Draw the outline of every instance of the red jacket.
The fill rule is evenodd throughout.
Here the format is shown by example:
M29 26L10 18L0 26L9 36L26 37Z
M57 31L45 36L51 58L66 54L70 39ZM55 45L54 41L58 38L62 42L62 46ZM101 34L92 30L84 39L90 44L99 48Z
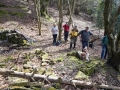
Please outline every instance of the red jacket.
M63 27L65 31L69 31L69 25L65 24L64 26L63 24Z

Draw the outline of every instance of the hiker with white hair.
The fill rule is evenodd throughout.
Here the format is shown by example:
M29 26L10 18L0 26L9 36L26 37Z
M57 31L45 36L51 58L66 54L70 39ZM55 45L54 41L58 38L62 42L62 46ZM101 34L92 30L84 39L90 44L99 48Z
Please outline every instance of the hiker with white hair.
M52 29L51 27L51 31L53 36L53 45L56 45L56 41L58 33L58 28L56 24L57 23L54 23Z

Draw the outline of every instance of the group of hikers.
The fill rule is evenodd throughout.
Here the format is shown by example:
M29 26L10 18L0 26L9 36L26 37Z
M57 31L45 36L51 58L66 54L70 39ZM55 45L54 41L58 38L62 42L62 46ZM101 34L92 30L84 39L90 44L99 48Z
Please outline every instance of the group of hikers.
M70 37L70 47L68 48L72 49L73 47L73 50L76 46L77 38L79 35L80 39L80 40L82 44L82 52L83 52L87 53L85 52L86 48L86 46L88 50L89 44L89 40L90 36L94 35L89 31L89 27L85 27L85 30L81 30L79 33L76 25L74 26L73 27L71 31L70 32L70 27L67 21L63 26L64 32L64 39L66 43L68 40L69 35ZM101 41L102 45L101 59L106 59L107 58L107 54L108 50L107 48L108 40L107 35L104 35L104 36ZM53 36L53 45L56 45L57 41L57 36L59 31L57 26L54 22L52 29L51 27L51 31Z

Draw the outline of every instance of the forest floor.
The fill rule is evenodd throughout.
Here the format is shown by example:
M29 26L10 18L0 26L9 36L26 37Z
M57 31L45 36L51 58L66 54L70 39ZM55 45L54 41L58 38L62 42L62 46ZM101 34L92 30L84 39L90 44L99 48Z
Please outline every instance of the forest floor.
M35 42L29 49L25 49L19 50L13 49L9 51L6 51L10 48L8 46L3 43L0 43L0 57L6 57L12 55L15 57L18 57L19 53L22 52L22 54L25 53L32 51L39 48L45 51L50 54L50 59L54 59L62 55L66 55L68 52L73 51L81 51L82 47L79 37L78 39L76 48L71 50L69 49L70 39L68 39L68 42L64 42L63 36L63 32L62 35L62 43L58 46L53 46L52 43L53 39L52 37L51 28L53 24L56 20L57 23L59 18L58 14L58 10L54 8L50 7L49 9L49 13L52 18L48 20L46 19L42 19L42 34L43 35L39 36L38 31L36 18L34 9L33 8L33 4L32 6L30 1L29 5L26 1L20 2L16 0L14 3L13 0L1 0L0 3L2 3L10 7L0 7L0 10L5 10L6 15L2 16L1 14L0 17L0 30L17 30L27 37L28 37L35 40ZM101 50L101 39L103 36L103 31L102 29L99 34L99 31L99 30L94 27L94 24L87 15L83 14L79 14L81 15L79 16L74 15L73 18L74 25L77 25L79 31L84 30L86 26L90 27L90 30L93 34L93 36L89 38L91 39L98 38L99 35L99 39L94 42L94 47L93 49L89 48L90 57L95 57L100 58ZM103 74L100 74L100 72L92 76L91 78L93 82L96 81L111 85L115 85L119 86L120 85L118 80L115 80L116 78L115 76L117 75L115 71L111 71L110 71L108 75L105 76L109 76L108 81L107 80ZM0 85L6 85L7 83L5 79L1 75L0 81ZM68 22L68 16L64 15L63 23L64 25L67 20ZM112 77L111 73L112 73L114 72L114 77ZM75 90L73 89L65 89L68 90ZM23 6L26 5L26 6L24 9ZM21 8L17 6L21 6L23 8ZM84 89L82 90L86 90L88 89ZM72 28L73 27L69 28L72 29ZM30 6L29 8L27 7ZM9 68L8 66L7 68ZM10 13L11 12L13 13ZM15 13L16 12L18 13ZM114 81L114 84L113 82Z

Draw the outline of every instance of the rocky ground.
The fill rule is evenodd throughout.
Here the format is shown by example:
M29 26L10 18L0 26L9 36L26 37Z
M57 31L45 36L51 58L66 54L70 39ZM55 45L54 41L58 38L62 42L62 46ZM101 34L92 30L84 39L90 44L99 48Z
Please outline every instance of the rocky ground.
M59 57L60 56L66 56L67 54L68 53L72 51L81 51L81 43L79 38L78 37L77 43L77 47L74 49L70 50L69 47L70 40L67 41L69 42L64 42L62 33L62 43L58 46L53 46L52 43L52 34L50 30L54 22L58 22L59 17L58 16L58 11L55 9L51 7L49 7L49 14L53 17L50 19L42 19L42 35L40 36L38 35L38 31L36 18L33 5L32 2L27 3L24 0L20 2L16 0L14 3L12 0L6 0L4 1L0 1L0 3L2 3L6 5L8 7L1 7L0 10L5 10L4 15L0 14L0 29L1 31L6 30L17 30L27 37L31 38L32 39L36 41L28 48L26 49L19 49L21 50L13 49L9 50L10 46L9 44L4 43L0 43L0 54L1 60L7 57L11 56L15 58L14 63L15 65L17 60L17 63L16 67L17 67L18 71L22 71L22 68L20 68L24 66L22 64L24 61L25 60L20 57L26 54L25 53L33 52L37 49L40 49L48 53L49 55L49 59L52 60L53 60ZM89 48L90 56L91 60L95 57L98 61L105 62L105 59L104 61L100 60L101 48L100 43L101 45L101 38L103 35L103 31L101 30L99 35L99 29L98 31L95 27L94 29L94 23L92 23L88 17L84 15L80 15L82 16L73 16L73 24L78 26L78 31L82 30L87 26L91 27L90 28L90 30L93 34L92 38L91 36L91 40L92 40L99 37L99 39L94 42L94 47L93 49ZM88 78L92 82L96 82L102 84L115 85L120 86L118 78L119 74L112 70L109 72L110 69L102 69L100 67L98 72ZM57 75L62 77L66 79L70 79L77 74L76 65L74 68L74 64L66 59L65 61L58 63L56 63L52 66L47 65L43 65L48 71L48 68L53 68ZM5 87L6 87L9 85L9 81L5 78L1 76L0 81L0 88ZM40 67L41 62L38 59L37 61L37 57L35 57L31 59L33 63L29 65ZM63 90L78 90L74 88L74 89L70 86L65 86L63 85L64 88L67 88ZM13 62L14 61L6 63L8 66L4 68L10 69ZM63 25L67 20L68 22L68 16L64 15L64 19ZM72 65L72 69L69 69L66 67L70 65L68 64ZM84 87L84 88L80 90L91 90ZM106 74L104 73L103 75L103 72L106 72ZM62 70L61 67L64 67ZM23 6L25 5L26 7ZM66 65L66 66L62 66L65 65Z

